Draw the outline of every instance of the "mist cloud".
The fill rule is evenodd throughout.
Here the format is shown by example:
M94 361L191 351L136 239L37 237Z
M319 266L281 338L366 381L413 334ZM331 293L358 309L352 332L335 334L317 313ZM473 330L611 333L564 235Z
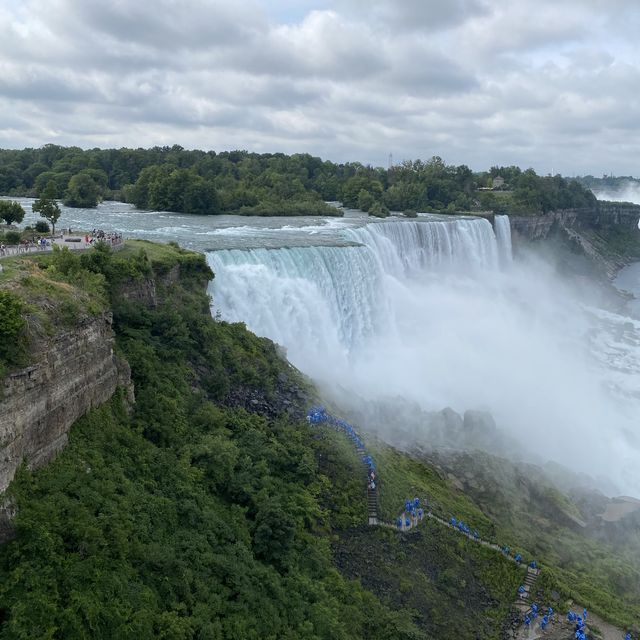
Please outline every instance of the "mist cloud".
M640 337L640 321L601 310L602 293L583 279L562 280L551 260L530 254L500 271L499 248L487 221L435 223L412 223L393 220L345 232L346 238L363 242L365 246L266 250L208 254L216 275L212 286L214 309L232 321L245 321L251 330L284 345L292 363L323 385L329 397L338 390L338 402L370 417L382 406L400 408L377 424L385 441L401 445L429 447L435 443L429 422L419 423L423 412L486 410L492 414L504 438L492 444L499 455L517 442L517 456L535 462L557 461L578 473L608 480L603 489L640 495L637 380ZM436 249L429 243L440 233Z
M640 205L640 183L628 180L621 183L617 189L605 189L594 191L597 198L601 200L607 200L623 202L629 202Z

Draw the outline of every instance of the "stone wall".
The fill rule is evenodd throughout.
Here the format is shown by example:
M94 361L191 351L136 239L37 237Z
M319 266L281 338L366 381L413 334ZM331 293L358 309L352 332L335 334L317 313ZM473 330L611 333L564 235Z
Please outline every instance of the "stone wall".
M0 492L5 490L24 459L31 468L45 464L66 444L69 430L72 424L89 410L109 400L118 386L124 386L133 395L128 364L113 354L114 338L111 313L105 313L96 317L86 317L70 330L61 331L52 337L40 340L33 350L32 365L8 375L0 384Z

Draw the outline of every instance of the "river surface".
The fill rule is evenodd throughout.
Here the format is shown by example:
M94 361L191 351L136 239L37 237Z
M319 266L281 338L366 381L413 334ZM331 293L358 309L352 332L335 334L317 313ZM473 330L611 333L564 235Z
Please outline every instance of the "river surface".
M109 202L88 210L63 208L59 229L119 231L126 236L175 243L204 253L216 276L210 287L213 313L227 320L245 322L248 328L285 346L290 361L326 388L338 388L355 401L372 404L383 398L425 410L482 408L491 411L500 429L520 443L522 455L536 461L553 460L597 479L603 490L640 496L640 307L636 299L623 314L603 306L594 284L564 281L546 260L533 254L512 259L509 218L499 215L494 229L488 221L480 218L424 215L416 219L372 219L357 211L347 211L344 218L201 216L139 211L128 204ZM640 264L622 271L616 285L640 297ZM27 213L24 224L35 222L30 199L19 199ZM387 439L391 442L398 425L389 421Z

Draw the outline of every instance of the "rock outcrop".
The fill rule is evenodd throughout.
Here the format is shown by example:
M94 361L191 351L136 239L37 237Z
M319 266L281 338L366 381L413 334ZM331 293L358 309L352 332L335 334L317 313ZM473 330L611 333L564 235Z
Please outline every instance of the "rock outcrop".
M603 231L615 230L634 234L639 233L638 225L640 218L640 206L629 203L599 202L597 207L554 211L538 215L509 215L513 235L515 239L538 240L549 238L553 231L561 227L578 230Z
M596 268L610 280L620 268L638 259L637 253L640 248L640 231L638 227L640 219L640 206L629 203L599 202L597 206L590 208L561 210L538 215L509 215L514 246L516 250L522 245L555 237L559 239L576 254L586 256ZM621 237L625 238L623 243Z
M115 355L111 313L106 312L97 316L80 318L77 325L40 341L33 350L32 363L27 367L11 373L1 382L0 415L0 492L5 490L24 459L31 468L47 463L66 443L68 431L73 423L85 413L110 399L119 385L126 388L131 397L133 393L128 364Z

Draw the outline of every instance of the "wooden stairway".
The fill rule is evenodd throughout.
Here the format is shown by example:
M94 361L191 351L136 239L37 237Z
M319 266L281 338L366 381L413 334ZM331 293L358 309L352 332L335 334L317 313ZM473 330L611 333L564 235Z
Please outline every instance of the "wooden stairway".
M378 507L377 488L371 490L367 477L367 501L368 523L371 526L376 526L379 524L377 515ZM357 452L361 459L366 455L364 448L358 446ZM368 470L367 464L363 462L364 467Z
M533 592L533 588L539 574L540 570L528 566L526 575L523 584L525 591L523 594L518 594L518 599L516 603L516 607L525 613L529 613L532 602Z
M367 497L368 519L368 523L370 526L374 526L378 525L377 508L378 510L377 493L377 489L370 489L368 486L367 491Z

